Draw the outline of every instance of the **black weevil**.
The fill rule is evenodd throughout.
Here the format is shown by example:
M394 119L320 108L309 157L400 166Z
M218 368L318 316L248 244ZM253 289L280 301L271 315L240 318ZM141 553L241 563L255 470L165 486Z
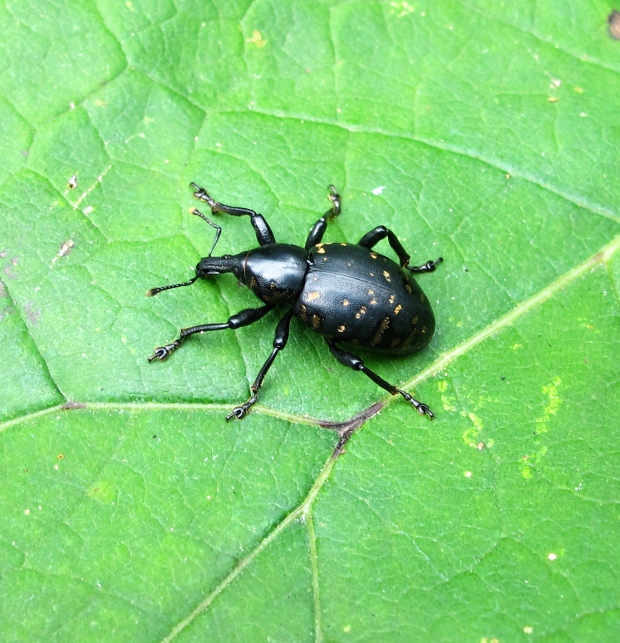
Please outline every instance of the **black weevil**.
M346 343L392 355L404 355L417 352L428 344L434 332L435 320L429 301L410 273L433 272L442 258L417 266L408 266L410 257L392 231L383 226L378 226L363 236L357 244L321 242L329 220L341 212L340 197L333 186L329 186L332 207L314 224L303 247L277 243L265 217L249 209L229 206L214 201L204 189L191 182L195 198L206 202L214 214L223 213L235 216L249 216L260 247L234 255L211 257L222 229L195 208L191 211L216 229L216 236L209 255L198 262L195 276L187 282L154 288L146 292L149 297L168 289L191 285L198 279L231 272L263 302L263 306L243 310L222 323L203 324L183 329L174 341L155 350L149 361L164 360L192 334L238 328L256 322L278 305L289 308L276 327L273 349L251 387L251 395L247 402L233 409L226 419L243 418L255 402L262 383L277 354L286 346L293 315L324 337L331 353L341 364L363 373L392 395L401 394L422 416L435 417L429 407L386 381L365 365L362 359L337 345ZM371 249L385 237L398 257L400 265Z

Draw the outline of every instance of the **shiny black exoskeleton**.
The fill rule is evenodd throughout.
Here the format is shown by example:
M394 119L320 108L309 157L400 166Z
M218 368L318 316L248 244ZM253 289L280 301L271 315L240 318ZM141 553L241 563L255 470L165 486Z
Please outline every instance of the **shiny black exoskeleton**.
M417 352L429 343L435 330L435 320L429 301L411 274L434 271L441 258L419 266L409 266L409 256L393 232L381 225L363 236L357 244L321 243L329 219L341 212L340 197L333 186L329 186L332 208L314 224L303 247L278 243L264 217L249 209L224 205L213 200L205 190L192 183L195 198L206 202L214 213L223 213L235 216L249 216L260 247L234 255L211 256L222 229L196 209L192 211L216 229L216 237L210 253L197 264L195 277L187 282L150 289L146 294L151 297L164 290L193 284L197 279L231 272L263 302L263 306L244 310L230 317L227 322L204 324L181 330L179 337L169 344L157 348L149 360L164 360L192 334L238 328L254 323L278 305L289 308L277 325L272 351L251 387L251 395L247 402L233 409L227 420L243 418L257 399L258 391L277 354L286 346L291 318L295 316L325 338L330 352L341 364L362 372L392 395L401 394L420 414L435 417L428 406L416 400L408 393L390 384L365 365L362 359L338 346L341 342L367 349L402 355ZM371 249L385 237L398 257L400 265Z

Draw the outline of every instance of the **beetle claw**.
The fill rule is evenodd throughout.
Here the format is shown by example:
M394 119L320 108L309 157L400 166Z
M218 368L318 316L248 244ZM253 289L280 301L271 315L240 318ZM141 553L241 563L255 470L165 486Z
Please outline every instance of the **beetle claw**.
M427 415L431 420L435 418L434 414L429 407L425 404L420 402L414 398L408 393L404 391L397 389L397 392L401 394L416 410L420 415Z
M156 348L153 355L147 359L150 363L155 360L162 361L166 360L176 347L177 347L174 343Z
M214 213L218 211L216 207L217 204L214 200L208 193L205 189L192 182L190 186L195 190L193 194L194 198L206 202L211 208Z
M435 417L433 412L431 410L427 405L422 403L418 403L418 405L416 409L420 415L427 415L431 421Z
M244 418L247 414L249 406L245 404L234 408L230 414L225 417L227 422L232 419L236 419L240 420Z
M253 406L257 399L257 395L253 395L246 403L234 408L230 414L226 416L226 421L230 421L232 418L242 420L248 413L251 407Z
M241 419L244 417L245 413L242 408L243 407L235 407L232 411L231 413L226 416L226 421L228 422L232 419Z

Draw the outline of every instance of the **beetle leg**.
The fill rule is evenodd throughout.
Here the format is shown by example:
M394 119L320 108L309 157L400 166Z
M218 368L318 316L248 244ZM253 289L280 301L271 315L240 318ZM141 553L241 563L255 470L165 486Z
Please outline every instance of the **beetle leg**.
M335 358L343 365L362 372L379 386L393 395L400 394L422 415L427 415L431 420L435 416L427 405L417 400L405 391L401 390L390 384L369 368L365 366L362 359L344 350L337 346L334 340L326 340L330 351Z
M341 205L340 196L333 185L329 185L330 192L328 197L332 203L332 208L325 213L313 226L309 234L305 244L305 249L308 250L315 245L320 243L327 228L328 222L330 219L341 213Z
M257 240L260 246L276 243L273 233L263 215L259 214L252 210L245 208L225 205L216 201L209 195L205 189L192 182L190 186L195 190L193 196L197 199L206 202L210 207L213 213L223 213L235 216L249 216L256 235Z
M374 229L362 237L358 243L358 245L371 249L380 241L387 237L390 245L399 258L400 265L414 273L433 272L438 264L443 261L442 256L435 261L429 261L421 266L409 266L410 255L406 251L394 233L384 226L379 226Z
M410 256L406 251L394 233L394 232L384 226L378 226L363 236L357 244L369 249L375 246L380 241L387 237L391 247L397 255L400 262L401 267L407 266L410 258Z
M194 334L199 333L229 329L236 329L256 322L273 309L273 305L268 304L258 308L245 309L230 317L227 322L219 323L204 324L182 329L178 338L166 345L156 348L154 354L148 359L149 363L155 360L163 361L169 357L188 337Z
M230 414L226 417L227 422L232 419L242 419L256 402L258 392L262 385L265 377L269 369L273 363L277 354L284 349L288 340L290 324L293 314L293 310L290 310L280 321L276 328L272 352L261 368L258 375L251 387L251 397L243 404L234 408Z

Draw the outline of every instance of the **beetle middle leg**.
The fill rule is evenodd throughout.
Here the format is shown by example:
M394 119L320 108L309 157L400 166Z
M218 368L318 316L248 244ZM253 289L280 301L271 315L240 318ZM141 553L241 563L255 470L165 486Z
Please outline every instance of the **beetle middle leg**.
M195 191L193 195L196 199L206 202L210 206L212 213L223 213L238 217L243 216L249 216L256 235L257 240L260 246L276 243L275 237L264 216L250 209L239 207L225 205L216 201L209 195L205 189L192 182L190 185Z
M219 323L204 324L182 329L178 338L166 345L156 348L154 354L148 358L149 363L155 360L163 361L169 357L188 337L194 334L212 331L231 329L235 329L252 324L260 319L273 309L273 305L268 304L258 308L245 309L230 317L227 322Z
M305 249L308 250L315 245L320 243L327 228L328 220L340 214L341 210L341 205L340 196L333 185L330 185L328 197L332 203L332 208L325 213L313 226L307 238L305 245Z
M380 241L387 237L389 243L391 247L397 255L401 266L409 270L414 273L433 272L438 264L442 262L444 258L440 257L434 261L430 260L421 266L409 266L410 255L406 251L394 233L394 232L384 226L378 226L363 236L358 243L358 245L371 249Z
M427 405L417 400L405 391L399 389L389 383L369 368L365 366L362 359L342 349L336 345L335 340L326 340L330 351L335 358L343 365L362 372L379 386L393 395L400 394L406 400L413 405L420 415L427 415L430 419L434 419L434 414Z
M228 421L234 418L241 419L247 414L249 410L257 401L257 394L263 383L265 377L269 369L273 363L278 352L284 349L288 340L290 324L293 314L291 309L280 321L276 328L272 352L261 368L254 382L251 387L251 395L247 402L233 409L226 419Z

